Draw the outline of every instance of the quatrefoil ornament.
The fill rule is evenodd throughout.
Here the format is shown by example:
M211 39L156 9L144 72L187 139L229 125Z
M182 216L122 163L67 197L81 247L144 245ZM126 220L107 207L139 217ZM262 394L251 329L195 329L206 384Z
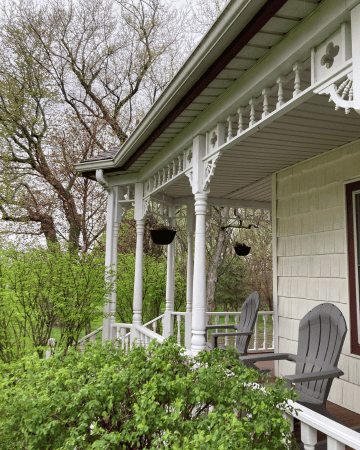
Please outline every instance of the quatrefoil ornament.
M215 148L215 145L217 141L217 136L215 132L215 130L212 135L212 139L211 137L210 142L213 148L214 146Z
M339 51L339 47L338 45L334 46L335 45L331 42L327 45L325 54L322 58L321 61L321 65L325 65L327 69L331 68L334 62L335 57L338 55Z

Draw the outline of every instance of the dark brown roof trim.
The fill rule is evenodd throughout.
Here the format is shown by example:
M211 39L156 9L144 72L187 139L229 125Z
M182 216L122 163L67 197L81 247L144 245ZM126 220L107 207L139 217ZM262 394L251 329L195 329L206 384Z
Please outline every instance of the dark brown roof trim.
M151 134L147 139L126 162L122 167L108 169L104 169L104 173L123 171L127 170L149 147L165 130L192 102L216 77L230 62L267 23L281 8L288 0L268 0L266 3L233 41L207 70L184 96L167 116Z

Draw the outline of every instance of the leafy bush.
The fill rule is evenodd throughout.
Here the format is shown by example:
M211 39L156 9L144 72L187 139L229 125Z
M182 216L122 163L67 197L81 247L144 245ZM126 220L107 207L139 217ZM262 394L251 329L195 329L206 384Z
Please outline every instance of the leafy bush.
M244 367L229 349L226 353L219 350L203 352L193 359L186 356L171 338L161 346L153 342L146 351L140 347L133 347L128 354L115 349L111 343L100 345L88 345L82 354L70 348L65 356L58 350L50 360L41 360L36 355L24 359L13 376L3 380L0 387L0 440L3 450L18 449L61 449L65 450L98 449L181 449L185 450L210 449L289 449L292 444L290 437L283 439L290 434L290 425L276 406L283 405L286 398L295 398L294 393L282 388L281 381L265 390L249 388L249 384L258 380L258 374ZM209 413L209 407L215 407Z
M20 250L10 246L5 250L0 251L0 335L1 339L0 350L0 361L7 364L20 357L28 351L37 348L41 355L52 333L54 326L59 325L60 329L58 341L59 345L69 346L78 340L83 330L94 317L102 316L102 311L105 295L111 291L111 286L104 283L105 268L103 262L103 255L95 250L91 253L78 254L67 251L62 251L55 247L51 249L34 249Z

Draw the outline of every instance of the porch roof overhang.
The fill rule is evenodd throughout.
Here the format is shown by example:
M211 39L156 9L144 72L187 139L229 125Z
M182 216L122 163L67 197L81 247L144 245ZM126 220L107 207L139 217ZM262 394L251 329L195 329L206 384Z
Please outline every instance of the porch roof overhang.
M171 162L181 149L191 145L194 136L208 132L221 121L226 122L228 114L234 114L235 105L242 105L244 100L261 95L265 79L274 84L279 74L292 72L294 61L301 60L307 64L311 48L322 42L344 22L350 21L350 11L360 0L326 1L309 0L303 1L293 0L283 1L283 6L274 1L254 1L248 2L231 1L205 38L121 149L114 149L102 160L89 161L79 164L75 167L86 176L94 177L96 169L102 169L107 180L112 184L131 184L137 182L145 182L162 166ZM359 117L355 112L345 115L343 110L335 111L333 104L329 104L327 97L316 95L311 82L310 70L305 71L305 77L302 81L302 93L281 111L276 111L277 94L272 89L268 98L272 112L255 126L223 145L211 183L211 197L215 204L218 198L223 203L239 200L268 204L271 200L271 174L284 168L346 143L360 138ZM254 33L224 68L205 89L194 96L189 105L175 117L171 116L179 103L196 84L210 67L229 49L229 42L234 42L235 29L237 38L249 25ZM161 194L184 201L193 194L187 176L181 176L161 188ZM271 5L273 9L272 15L260 29L258 21L264 8ZM166 114L171 118L159 135L153 140L152 136ZM256 58L245 57L250 45L258 52ZM283 20L283 33L275 32L279 20ZM263 115L257 104L255 111L257 117ZM234 80L228 75L232 69L237 74ZM265 42L275 36L275 40L266 47ZM299 10L299 4L307 7ZM240 66L247 60L248 66Z
M85 176L95 177L95 170L101 168L107 174L136 172L164 147L206 109L214 103L223 93L260 60L264 58L274 46L278 43L307 16L314 11L321 0L234 0L229 2L222 13L194 51L122 147L113 149L76 165L76 169ZM146 152L145 158L140 157Z

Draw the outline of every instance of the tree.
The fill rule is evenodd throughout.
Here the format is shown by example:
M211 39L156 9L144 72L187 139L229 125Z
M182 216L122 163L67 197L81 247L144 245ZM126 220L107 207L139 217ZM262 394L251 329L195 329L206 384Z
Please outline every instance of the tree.
M247 271L245 279L247 284L252 291L255 290L259 292L261 300L261 309L272 311L273 309L273 282L272 259L272 228L271 224L265 222L257 229L247 233L246 239L249 246L251 246L251 253L248 257L244 258L244 263Z
M251 389L248 384L258 382L258 374L240 363L234 352L216 349L211 352L202 352L194 358L188 357L173 338L160 345L153 341L146 350L142 347L133 346L128 353L114 347L110 341L104 345L88 345L83 353L71 350L64 356L62 352L58 352L48 360L39 360L36 356L26 359L17 367L11 378L6 376L0 383L0 439L4 450L19 448L84 449L124 449L128 450L153 449L213 450L221 448L232 450L243 448L275 450L297 448L290 430L290 422L282 416L284 411L291 413L294 409L286 403L288 398L294 400L297 396L292 390L284 389L284 381L279 380L265 389Z
M74 162L91 157L116 145L122 145L135 125L169 80L181 58L177 58L181 41L181 21L177 14L164 6L160 0L121 0L117 2L110 0L75 0L65 3L54 0L44 3L37 3L31 0L13 0L2 9L4 18L0 31L0 42L4 50L0 58L0 127L2 175L0 197L0 207L5 221L20 224L18 231L43 234L49 243L57 242L60 236L68 240L74 248L90 248L104 229L104 194L88 180L79 180L73 168ZM28 227L27 224L40 224L39 228Z

